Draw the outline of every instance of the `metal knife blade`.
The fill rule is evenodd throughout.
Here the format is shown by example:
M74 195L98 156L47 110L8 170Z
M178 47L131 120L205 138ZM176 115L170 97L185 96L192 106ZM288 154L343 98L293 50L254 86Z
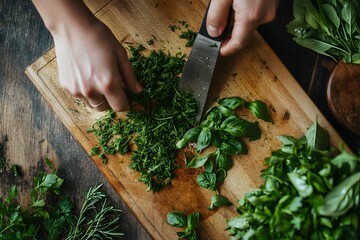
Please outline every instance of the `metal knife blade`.
M222 41L224 40L227 34L227 30L232 17L231 10L229 12L229 16L227 21L227 25L224 32L218 37L211 37L207 32L206 27L207 9L201 26L193 45L187 61L184 68L179 84L179 88L183 90L191 92L194 96L199 102L199 113L197 119L200 120L202 115L207 98L208 92L210 88L212 78L217 61Z

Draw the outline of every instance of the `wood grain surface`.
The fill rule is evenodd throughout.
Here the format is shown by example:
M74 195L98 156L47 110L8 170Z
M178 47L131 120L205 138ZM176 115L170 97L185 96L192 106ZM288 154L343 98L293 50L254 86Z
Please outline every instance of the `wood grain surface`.
M234 203L247 191L262 183L259 175L263 165L263 159L281 145L276 138L282 134L301 136L316 118L329 131L332 143L337 144L342 141L340 137L267 44L257 32L248 47L235 56L221 59L215 73L206 108L211 106L220 97L239 96L248 100L260 99L266 102L272 110L273 124L263 122L259 123L263 133L261 140L249 143L249 155L237 157L221 190L222 194L226 196ZM236 215L234 206L212 211L207 210L211 197L211 193L198 187L195 181L196 172L187 170L183 167L177 170L171 186L155 194L146 191L146 187L137 181L138 174L128 168L129 155L121 156L110 156L106 165L96 157L91 158L99 169L154 239L176 239L176 229L166 224L166 215L169 211L178 210L188 213L198 211L202 214L200 232L201 239L228 239L226 231L226 219ZM133 2L129 0L115 0L111 1L88 1L91 10L104 3L95 13L98 18L110 27L120 42L144 43L154 35L158 41L151 47L169 50L172 54L181 50L186 53L190 51L184 47L185 42L179 40L178 33L170 32L169 27L176 20L183 20L192 26L199 26L206 6L206 1L154 1L148 0ZM27 68L26 73L69 131L87 152L97 145L96 139L85 131L103 114L87 108L61 89L57 77L56 58L53 48L33 64ZM241 112L246 117L251 119L247 112Z

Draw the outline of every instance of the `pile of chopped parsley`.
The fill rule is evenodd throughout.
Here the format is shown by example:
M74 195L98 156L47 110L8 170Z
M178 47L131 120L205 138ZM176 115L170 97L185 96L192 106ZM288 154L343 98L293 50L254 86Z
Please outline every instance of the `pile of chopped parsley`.
M144 88L143 92L139 94L128 94L132 102L132 106L127 114L126 118L118 118L116 114L110 111L102 118L97 120L89 131L97 137L100 147L92 149L92 155L98 154L101 159L106 163L106 154L125 153L131 151L130 143L132 138L136 146L131 156L131 162L129 167L140 173L139 181L143 182L151 191L157 191L170 183L173 176L173 172L177 167L176 158L177 152L176 143L185 133L189 129L195 126L197 122L196 118L198 111L198 103L192 94L181 91L177 88L179 81L179 76L185 64L185 56L182 54L177 54L173 56L161 50L157 51L153 50L145 57L145 48L141 45L135 47L130 46L129 49L131 54L130 61L138 79Z

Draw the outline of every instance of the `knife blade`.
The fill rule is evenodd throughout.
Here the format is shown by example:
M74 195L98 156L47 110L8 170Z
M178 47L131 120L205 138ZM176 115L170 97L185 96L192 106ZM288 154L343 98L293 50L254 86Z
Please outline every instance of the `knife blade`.
M222 41L226 38L228 29L232 18L232 11L230 8L226 26L223 33L217 37L212 37L207 33L206 24L207 15L210 4L210 2L204 17L199 31L193 45L183 71L181 77L178 88L192 93L199 103L199 110L197 120L201 119L204 108L210 87L212 78L217 61Z

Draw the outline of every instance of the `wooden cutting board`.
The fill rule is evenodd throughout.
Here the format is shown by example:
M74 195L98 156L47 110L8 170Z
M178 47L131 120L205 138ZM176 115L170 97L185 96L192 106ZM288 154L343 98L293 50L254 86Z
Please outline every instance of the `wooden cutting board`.
M212 194L209 190L200 189L195 180L197 173L183 167L177 170L172 185L157 193L146 192L146 187L136 180L139 174L128 168L130 155L109 157L108 164L104 164L96 157L91 158L120 196L128 205L154 239L176 239L177 228L169 226L166 221L166 216L169 211L178 210L188 214L198 210L201 214L201 225L198 231L201 239L229 239L226 229L226 219L236 216L237 201L249 190L261 185L260 171L263 167L263 159L280 146L278 136L284 134L300 137L317 117L320 124L329 131L332 144L337 145L341 140L339 136L309 98L259 34L255 33L254 37L246 49L231 57L220 59L219 64L215 71L213 82L206 107L210 106L218 99L224 97L239 96L247 100L261 99L270 106L274 123L259 122L263 133L261 139L253 142L247 142L249 154L235 158L234 165L221 189L221 194L228 197L234 206L221 208L215 211L207 210ZM185 20L195 32L200 24L207 5L207 0L190 0L186 1L170 0L88 0L87 4L100 20L107 24L119 40L124 43L141 43L147 46L146 41L155 36L156 40L151 48L167 50L171 53L182 52L189 53L190 49L185 48L185 41L179 38L180 31L171 32L168 26L176 24L178 20ZM26 73L57 115L76 139L87 152L97 145L96 139L85 131L104 113L95 112L76 101L60 87L57 76L57 69L55 51L52 49L26 69ZM249 120L254 120L246 110L239 113Z

